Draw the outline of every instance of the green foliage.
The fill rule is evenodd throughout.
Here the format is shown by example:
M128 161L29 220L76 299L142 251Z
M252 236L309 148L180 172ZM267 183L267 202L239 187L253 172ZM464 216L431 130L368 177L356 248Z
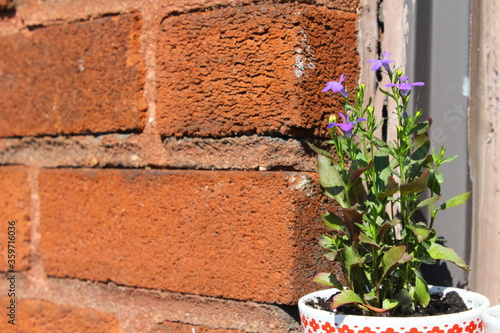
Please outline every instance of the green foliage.
M336 124L331 129L329 142L335 149L337 158L329 153L310 144L311 148L318 154L318 168L322 189L326 195L337 202L342 207L336 212L328 212L323 215L323 220L331 232L320 240L320 244L328 251L325 255L326 259L340 262L347 282L345 290L333 273L319 273L313 281L343 290L333 298L332 310L344 304L353 304L369 315L382 312L405 313L418 306L426 307L430 299L428 284L419 272L420 265L442 260L451 262L466 270L470 268L453 250L442 245L433 228L437 212L462 204L468 199L470 193L463 193L440 204L443 176L438 170L442 164L452 161L456 156L445 158L444 146L437 154L431 148L428 132L431 125L431 119L422 121L420 110L411 115L407 113L409 91L400 87L402 71L388 72L391 89L379 89L383 94L395 101L398 120L396 127L397 138L390 142L385 142L376 135L383 120L376 120L370 98L365 102L365 85L359 85L353 102L347 97L342 97L344 128L332 116L331 121ZM430 208L431 219L428 223L419 218L418 210L424 207ZM426 198L422 194L425 190L430 194Z

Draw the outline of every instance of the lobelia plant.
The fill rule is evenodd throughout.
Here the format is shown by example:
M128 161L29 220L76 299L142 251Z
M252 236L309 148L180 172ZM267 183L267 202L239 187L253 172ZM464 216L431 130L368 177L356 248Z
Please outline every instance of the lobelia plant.
M333 273L318 273L314 280L319 283L337 288L341 291L332 298L331 310L347 304L357 307L365 315L404 315L410 313L418 307L426 307L430 300L428 285L419 270L422 264L431 264L438 260L449 261L468 271L468 266L452 249L445 247L433 228L436 216L439 211L462 204L468 199L470 192L461 194L440 204L443 176L438 170L442 164L452 161L456 156L445 158L445 147L437 153L432 149L428 133L432 119L421 121L422 111L418 110L412 115L407 111L413 87L425 85L421 82L410 83L402 71L391 68L390 54L384 52L382 59L369 60L373 63L372 71L381 71L387 75L390 82L378 90L396 103L395 112L397 116L396 139L387 143L376 135L385 121L376 119L371 97L365 102L365 84L360 84L353 92L352 100L343 85L344 73L338 81L328 82L322 92L331 91L340 95L343 112L331 117L329 125L331 140L327 141L335 148L336 155L310 144L311 148L318 154L318 168L320 183L324 194L336 201L340 207L334 212L328 212L321 217L332 232L322 237L320 244L329 251L324 255L328 260L340 262L347 284L344 288ZM418 211L429 206L431 220L426 223ZM422 194L428 188L428 196Z

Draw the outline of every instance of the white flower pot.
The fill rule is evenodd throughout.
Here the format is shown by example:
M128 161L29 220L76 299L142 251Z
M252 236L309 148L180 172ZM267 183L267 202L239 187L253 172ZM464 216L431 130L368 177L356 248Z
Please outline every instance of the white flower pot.
M485 332L481 313L490 306L489 300L481 294L456 288L430 286L431 293L441 293L445 294L451 291L457 291L470 310L454 314L419 317L379 317L348 315L338 315L332 312L315 309L305 303L318 297L329 298L337 289L322 290L308 294L300 299L298 304L302 325L303 333L481 333Z
M500 305L499 305L488 308L484 311L483 312L482 316L485 328L485 332L488 333L499 333L500 331Z

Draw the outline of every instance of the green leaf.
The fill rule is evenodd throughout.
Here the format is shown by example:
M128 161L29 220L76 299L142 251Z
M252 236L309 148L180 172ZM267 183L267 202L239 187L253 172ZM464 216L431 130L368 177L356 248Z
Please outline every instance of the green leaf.
M431 140L425 140L414 152L410 157L412 160L417 161L424 159L426 157L430 147L431 142L429 141Z
M339 232L344 233L346 229L345 222L338 216L331 212L328 212L322 215L322 217L324 222L327 227L335 231Z
M460 194L447 201L440 206L440 209L443 210L448 208L457 206L462 204L467 201L470 195L470 192L467 192Z
M417 261L425 264L432 265L436 263L436 260L431 257L426 255L427 256L421 256L414 259L417 260Z
M396 218L391 221L385 222L382 224L378 232L377 237L377 242L380 243L380 241L387 231L391 228L397 225L401 222L400 220Z
M406 252L405 252L401 258L398 262L398 264L403 264L412 260L413 258L413 256L411 255Z
M415 301L421 306L426 308L430 301L430 295L428 286L427 282L417 270L415 270L416 277L415 290Z
M351 104L346 104L342 103L344 106L346 111L349 110L351 110L355 112L356 113L357 113L357 109L350 105Z
M415 151L420 151L416 155L412 155L412 160L420 160L426 156L430 147L430 142L428 132L430 125L429 121L425 121L417 124L410 132L410 134L415 134L413 141L414 141L414 147ZM418 154L421 158L416 158Z
M398 302L398 306L404 310L401 312L405 312L407 308L408 309L413 307L413 302L412 298L409 293L406 289L402 289L395 295L396 299Z
M404 195L416 193L419 193L423 191L427 188L427 183L429 179L430 173L430 172L427 168L420 176L420 177L416 179L409 183L403 184L400 186L401 194Z
M306 142L311 149L318 154L329 158L332 160L334 160L334 159L331 154L327 151L324 150L317 147L313 144L308 141L306 141Z
M441 184L439 176L433 172L432 172L429 178L428 185L429 189L433 192L431 193L440 194L441 192Z
M382 303L382 307L387 310L394 308L397 306L398 306L399 302L397 300L393 299L384 299Z
M384 94L394 99L395 99L394 96L394 95L387 91L383 89L379 88L379 91Z
M349 191L349 197L352 203L362 203L365 199L366 194L366 190L360 177L364 172L372 167L374 161L370 161L370 163L365 167L353 170L350 171L351 177L351 187Z
M436 263L436 259L435 261L432 257L425 255L427 256L421 256L414 259L417 261L425 264L432 265Z
M424 200L419 203L416 207L418 209L434 203L438 201L441 197L441 195L436 196L432 197L431 197Z
M391 174L388 178L387 183L387 187L385 191L377 194L377 198L381 201L385 200L387 197L391 196L396 193L399 189L399 186L392 175Z
M342 250L329 250L331 251L325 254L324 255L325 258L330 261L335 261L337 256L337 254Z
M436 181L440 184L443 184L444 182L443 174L439 172L437 173L435 173L435 177Z
M376 137L374 137L372 142L379 148L379 150L387 151L388 147L387 143L384 141ZM380 124L380 127L384 122L382 119L379 124Z
M360 204L364 202L367 193L361 178L357 178L351 185L351 187L349 190L349 200L350 200L352 204L358 203Z
M345 289L340 292L333 297L333 303L331 304L331 308L332 310L337 308L340 306L347 304L352 304L354 303L359 304L363 304L363 300L353 291L348 289Z
M347 229L356 247L359 240L359 235L360 229L357 223L362 223L362 214L361 214L355 209L350 209L342 208L343 218L344 221Z
M356 169L351 169L351 182L353 182L357 180L362 174L373 166L373 161L370 161L365 167Z
M426 134L428 131L430 127L430 124L428 120L426 121L417 123L412 129L410 132L410 134L415 134L419 135Z
M345 258L345 265L348 266L353 266L362 264L365 262L365 258L360 256L359 252L353 247L351 246L347 246L344 248Z
M319 179L321 186L325 189L325 194L331 197L336 200L343 207L347 207L344 198L344 190L343 181L342 177L333 161L329 158L323 155L318 155L317 159L318 163L318 167Z
M322 235L319 241L320 246L327 249L331 249L333 244L333 240L329 237L325 235Z
M412 231L417 237L418 242L422 242L428 238L432 231L429 228L425 223L420 222L413 225L408 224L406 227Z
M400 245L398 246L394 246L384 253L382 260L383 276L385 276L391 269L397 265L404 256L406 252L406 246L404 245Z
M313 279L314 282L327 286L333 287L342 290L343 288L342 284L339 282L335 274L331 273L318 273Z
M369 303L373 303L375 301L377 303L378 303L377 301L378 299L374 290L373 288L369 293L365 293L362 298L365 304Z
M467 271L471 270L461 257L452 249L441 245L437 243L431 243L427 250L430 256L434 259L439 260L439 259L444 260L451 262L455 264L459 267Z
M374 169L377 175L376 180L377 180L376 184L377 190L381 192L386 190L387 185L385 181L387 179L391 176L390 161L388 151L379 149L376 153L374 160Z
M353 163L353 165L358 165L358 167L363 168L369 165L371 163L367 160L367 156L361 150L357 149L356 152Z
M360 232L359 237L359 241L362 243L368 244L373 246L379 249L380 247L374 240L364 233L362 232Z
M459 156L457 155L453 155L455 156L451 156L447 158L445 158L445 159L441 161L441 164L447 163L452 161L456 159Z

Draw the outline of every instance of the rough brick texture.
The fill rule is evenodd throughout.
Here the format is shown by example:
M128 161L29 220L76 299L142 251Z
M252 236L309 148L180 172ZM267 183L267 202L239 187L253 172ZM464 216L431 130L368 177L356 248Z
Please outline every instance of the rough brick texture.
M0 11L5 10L12 10L10 9L14 8L13 0L0 0Z
M65 23L36 29L31 32L20 33L0 38L0 89L2 93L0 100L0 137L34 135L97 132L134 131L142 129L144 125L146 104L143 98L144 68L139 52L139 35L142 21L138 15L129 14L96 19L91 21Z
M337 80L341 73L348 75L347 84L353 86L358 76L358 60L356 50L356 14L314 6L290 4L273 4L238 7L170 16L163 21L159 39L158 59L159 63L157 109L159 131L165 135L228 136L239 134L264 134L297 135L312 131L329 112L321 88L326 81Z
M135 286L237 299L244 299L274 303L294 303L307 288L313 287L306 272L318 254L314 250L318 234L314 227L319 206L309 196L314 195L314 184L308 174L276 172L96 170L55 169L40 172L41 222L41 252L46 274L54 276L115 282L122 285ZM316 267L309 272L315 274Z
M22 293L22 297L29 299L41 299L54 303L85 308L91 308L106 313L112 313L119 319L121 332L128 333L148 332L155 327L161 327L163 323L180 323L187 324L197 327L204 327L214 329L224 329L248 332L279 333L287 332L294 333L301 331L296 319L298 311L295 306L289 307L281 307L276 305L226 299L132 287L119 286L112 283L97 283L72 279L48 278L41 288L31 280L20 280L18 286ZM5 279L0 279L0 290L7 290L2 284L8 281Z
M6 332L29 333L63 332L82 333L120 333L117 317L116 319L111 313L105 313L90 309L86 309L72 306L63 306L44 301L38 300L22 299L17 302L17 316L14 327L8 323L4 315L0 323L0 332ZM6 297L1 297L0 302L4 310L11 300Z
M318 213L331 203L319 192L315 156L306 143L321 141L328 116L342 109L337 96L320 92L325 83L346 74L346 89L353 89L359 78L359 58L357 52L358 1L340 0L284 1L276 0L89 0L85 1L35 0L0 0L0 197L0 272L7 272L5 245L8 220L16 220L16 262L17 332L100 332L297 333L301 331L296 303L301 296L320 287L310 281L318 271L339 270L324 258L318 239L326 230ZM0 278L0 306L5 310L10 281ZM0 332L13 331L5 319L0 321Z
M0 271L6 271L11 270L8 264L8 233L9 221L15 221L15 254L15 258L10 258L15 260L14 265L16 271L28 269L29 265L29 254L31 226L31 194L27 167L17 166L1 166L0 171L0 238Z

